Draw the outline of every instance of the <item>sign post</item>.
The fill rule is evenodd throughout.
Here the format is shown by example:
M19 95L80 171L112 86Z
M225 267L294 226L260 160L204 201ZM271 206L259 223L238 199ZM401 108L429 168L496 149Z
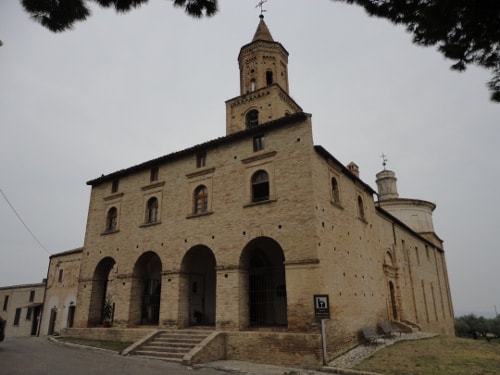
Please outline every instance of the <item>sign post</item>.
M327 359L326 337L325 320L330 319L329 300L329 295L314 295L314 303L315 317L321 320L321 330L323 353L323 364L326 365Z

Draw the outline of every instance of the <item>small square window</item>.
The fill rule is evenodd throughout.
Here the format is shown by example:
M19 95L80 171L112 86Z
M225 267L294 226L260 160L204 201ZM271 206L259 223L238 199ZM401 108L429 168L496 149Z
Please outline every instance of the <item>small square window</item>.
M156 166L151 168L150 179L151 182L156 181L158 180L159 170L160 169Z
M206 165L206 152L201 152L197 154L196 161L196 167L198 168L205 167Z
M112 181L111 191L112 193L116 193L118 191L119 185L119 181L120 180L116 179Z
M260 136L255 136L253 139L253 150L254 152L262 150L265 148L264 135L258 135Z
M15 315L13 323L14 326L18 326L19 324L19 322L21 314L21 308L16 308Z
M6 311L8 307L9 296L7 295L3 297L5 298L4 299L3 310Z
M31 320L32 312L32 308L28 308L27 311L26 316L26 320Z

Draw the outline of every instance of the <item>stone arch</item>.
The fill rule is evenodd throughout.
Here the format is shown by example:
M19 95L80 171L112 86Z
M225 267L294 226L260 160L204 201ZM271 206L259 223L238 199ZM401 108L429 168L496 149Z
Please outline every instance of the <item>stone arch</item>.
M110 280L110 273L116 263L112 257L106 257L101 259L95 268L92 280L92 288L89 307L89 312L88 325L93 326L102 324L103 316L103 306L108 293L108 283Z
M147 251L141 255L135 263L132 275L132 280L130 304L129 317L129 324L134 325L142 324L143 325L157 325L159 320L161 289L161 282L162 262L158 255L152 251Z
M258 125L259 123L259 111L256 109L252 109L246 113L245 118L245 124L247 128L250 128Z
M393 256L390 250L386 251L384 259L384 265L388 266L389 267L394 268L395 266Z
M284 253L278 242L271 238L267 237L257 237L249 242L242 251L240 258L240 268L246 271L248 275L247 284L242 289L242 299L247 301L248 307L248 321L250 326L287 326L287 300L286 295L285 258Z
M181 284L180 297L186 302L180 305L180 314L186 325L215 325L216 309L216 259L214 254L210 248L204 245L197 245L189 249L182 259L181 268L181 276L183 280Z
M251 180L251 202L258 202L262 201L269 200L270 194L270 188L269 175L267 171L262 169L257 171L252 175Z

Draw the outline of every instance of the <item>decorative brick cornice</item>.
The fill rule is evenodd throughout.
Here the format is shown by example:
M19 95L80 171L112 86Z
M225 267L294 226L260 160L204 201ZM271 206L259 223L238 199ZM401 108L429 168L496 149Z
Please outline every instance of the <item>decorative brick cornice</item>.
M103 197L104 200L107 201L113 200L116 199L123 198L121 197L125 194L122 192L120 193L118 193Z
M165 181L160 181L141 187L142 192L143 191L150 190L155 188L164 186L165 185Z
M272 157L274 157L277 153L276 151L272 151L270 152L264 153L259 155L255 155L241 160L242 164L247 164L256 161Z
M314 259L303 259L295 260L285 261L285 266L293 266L312 265L318 265L320 262L320 260L316 258L312 258Z
M201 176L213 173L214 172L216 168L214 167L206 169L205 169L191 173L186 174L187 179L188 178L192 178Z
M226 102L232 107L236 107L241 105L245 105L249 102L271 95L271 91L267 88L257 90L251 93L240 96L237 97L229 100Z

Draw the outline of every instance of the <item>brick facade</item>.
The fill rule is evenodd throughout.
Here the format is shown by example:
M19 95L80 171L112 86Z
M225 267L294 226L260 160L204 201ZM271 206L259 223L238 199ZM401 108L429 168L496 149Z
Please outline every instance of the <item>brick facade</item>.
M42 335L51 335L55 333L59 333L65 328L73 325L77 299L77 289L83 248L76 249L52 255L49 262L44 308L40 331Z
M287 53L279 43L274 42L262 18L254 40L242 48L240 59L241 96L227 101L227 135L223 137L88 181L92 188L84 246L81 256L74 327L96 327L101 324L103 302L109 297L114 305L113 326L120 328L148 327L177 329L198 325L210 326L226 334L213 349L220 352L219 343L224 342L227 358L279 363L315 365L321 362L320 322L314 316L313 294L327 294L330 298L331 319L326 322L328 356L334 356L359 342L358 332L362 326L376 326L380 321L395 320L418 326L425 331L453 334L453 311L442 244L435 233L421 233L385 210L374 199L375 191L360 179L356 165L344 166L322 147L314 146L311 119L288 95Z
M26 336L37 335L41 316L45 287L45 279L42 283L17 285L13 286L0 287L0 317L6 321L5 332L5 337Z

